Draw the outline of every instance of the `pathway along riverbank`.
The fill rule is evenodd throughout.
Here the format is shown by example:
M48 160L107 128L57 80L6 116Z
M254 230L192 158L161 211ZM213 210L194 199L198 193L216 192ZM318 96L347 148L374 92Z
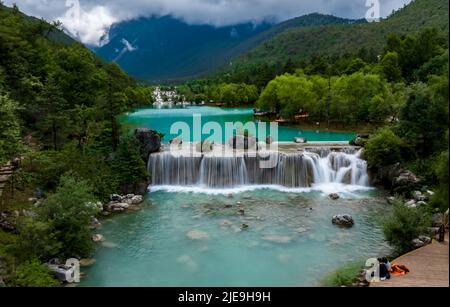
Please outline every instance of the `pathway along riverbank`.
M372 282L370 287L449 287L449 242L448 231L444 242L440 243L435 240L431 244L413 251L402 256L393 261L392 264L401 264L406 266L410 271L409 273L403 276L392 276L391 279L381 282Z

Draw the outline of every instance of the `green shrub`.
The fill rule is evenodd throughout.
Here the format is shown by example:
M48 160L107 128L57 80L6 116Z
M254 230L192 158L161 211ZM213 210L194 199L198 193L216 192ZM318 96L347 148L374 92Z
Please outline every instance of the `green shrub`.
M16 274L15 285L18 287L53 287L59 285L59 282L52 277L49 270L45 265L41 264L38 260L34 259L35 260L25 262L18 266L16 270Z
M412 249L411 241L419 236L427 233L428 229L431 225L431 217L425 210L418 208L409 208L401 200L396 200L393 205L393 210L391 215L383 219L382 222L383 232L386 239L399 253L407 252Z
M376 168L395 164L401 160L401 152L403 145L402 140L388 128L382 128L374 135L369 139L366 145L364 155L368 162L368 165L372 168Z
M95 205L96 200L92 193L92 190L88 182L68 174L61 177L61 182L55 193L49 196L45 201L39 211L39 220L49 224L50 228L49 232L55 235L54 239L61 244L58 254L58 256L73 257L73 256L88 257L92 252L94 247L91 238L91 233L89 226L94 215L98 214L99 210Z
M328 287L332 287L351 286L357 279L361 273L364 267L362 263L357 263L349 264L340 268L337 270L331 273L324 278L322 282L322 286Z
M57 255L60 251L62 247L62 243L57 241L56 233L53 233L53 228L50 222L45 222L28 218L21 221L19 225L19 233L17 242L13 247L13 251L17 259L22 262L33 259L37 259L45 261Z

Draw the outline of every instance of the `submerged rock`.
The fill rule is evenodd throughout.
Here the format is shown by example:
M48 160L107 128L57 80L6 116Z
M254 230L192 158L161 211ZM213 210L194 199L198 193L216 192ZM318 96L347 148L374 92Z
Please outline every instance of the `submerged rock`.
M222 226L230 226L234 224L230 221L228 220L223 220L221 223Z
M79 261L80 267L87 267L92 265L97 261L94 259L82 259Z
M188 270L192 271L196 271L198 268L198 264L188 255L182 255L176 259L177 263L184 265L185 265Z
M187 233L187 237L192 240L206 240L210 238L209 234L206 232L198 230L192 230Z
M352 216L345 214L343 215L335 215L332 219L332 223L339 226L350 227L351 227L354 225L354 221Z
M286 244L291 242L292 241L292 237L288 236L276 235L270 235L268 236L264 236L263 238L264 240L276 243Z

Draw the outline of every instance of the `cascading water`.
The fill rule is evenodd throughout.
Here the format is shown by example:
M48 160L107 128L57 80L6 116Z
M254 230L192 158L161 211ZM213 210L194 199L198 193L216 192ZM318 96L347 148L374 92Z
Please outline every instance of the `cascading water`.
M199 154L188 154L181 152L164 151L150 156L148 168L152 176L152 186L197 186L218 189L236 188L251 185L276 185L291 188L305 188L315 185L336 183L349 185L366 186L370 185L367 170L367 163L361 159L361 151L355 152L354 148L347 148L341 151L333 151L329 149L319 148L298 152L270 152L270 158L277 162L274 168L261 168L259 163L268 159L247 153L223 155L218 155L213 153Z

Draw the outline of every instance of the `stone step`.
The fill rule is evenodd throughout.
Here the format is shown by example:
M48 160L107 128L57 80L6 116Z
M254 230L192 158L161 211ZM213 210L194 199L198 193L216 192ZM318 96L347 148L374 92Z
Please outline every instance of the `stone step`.
M0 175L0 183L4 183L8 181L9 180L11 176L7 175Z

